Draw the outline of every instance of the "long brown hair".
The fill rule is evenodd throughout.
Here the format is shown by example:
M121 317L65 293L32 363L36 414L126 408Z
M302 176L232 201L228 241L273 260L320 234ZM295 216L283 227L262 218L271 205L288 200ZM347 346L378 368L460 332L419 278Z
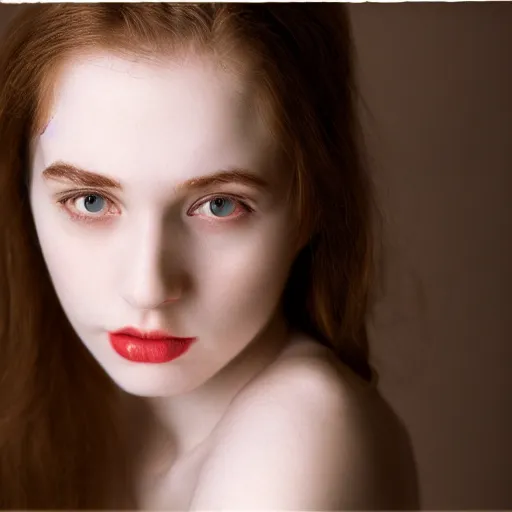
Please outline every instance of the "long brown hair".
M291 193L307 239L293 266L284 295L284 309L288 322L329 347L363 379L371 379L365 322L375 270L373 190L362 157L349 19L343 6L324 4L45 4L27 6L10 24L0 55L0 486L0 507L4 508L120 508L131 505L109 501L111 478L128 467L122 456L117 408L119 391L79 342L58 302L40 251L30 209L27 186L31 143L48 120L59 71L67 60L99 49L133 57L178 56L192 50L209 54L229 71L252 80L261 100L261 110L278 140L294 177ZM50 342L52 351L39 349Z

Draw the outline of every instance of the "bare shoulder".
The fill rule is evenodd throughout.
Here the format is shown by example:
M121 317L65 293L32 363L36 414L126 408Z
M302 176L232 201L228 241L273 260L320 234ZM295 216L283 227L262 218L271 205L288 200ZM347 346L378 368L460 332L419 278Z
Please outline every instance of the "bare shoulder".
M418 508L414 461L407 436L401 424L377 392L335 359L328 350L309 340L303 338L285 350L281 357L241 394L231 406L218 431L211 453L200 474L191 509L325 509L411 509Z

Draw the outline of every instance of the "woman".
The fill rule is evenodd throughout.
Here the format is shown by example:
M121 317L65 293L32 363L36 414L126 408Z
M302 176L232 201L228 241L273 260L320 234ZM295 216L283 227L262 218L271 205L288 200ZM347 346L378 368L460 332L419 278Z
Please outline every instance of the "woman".
M162 4L57 4L28 6L9 28L1 57L0 103L1 341L0 504L5 508L274 509L417 508L413 458L404 432L375 390L375 374L369 365L365 321L372 281L371 187L359 154L349 24L344 10L338 5Z

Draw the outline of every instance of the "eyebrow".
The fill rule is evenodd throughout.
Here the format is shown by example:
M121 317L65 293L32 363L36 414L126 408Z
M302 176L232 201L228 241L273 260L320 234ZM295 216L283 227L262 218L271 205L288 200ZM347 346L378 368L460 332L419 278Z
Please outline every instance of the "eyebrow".
M88 187L109 188L121 190L123 188L120 182L107 176L84 169L70 163L62 161L58 161L53 163L44 170L42 174L45 180L67 181L81 186ZM223 170L207 175L193 178L180 183L174 188L178 193L205 188L213 185L231 183L237 183L263 190L269 188L269 183L264 179L245 169L239 168L233 169Z

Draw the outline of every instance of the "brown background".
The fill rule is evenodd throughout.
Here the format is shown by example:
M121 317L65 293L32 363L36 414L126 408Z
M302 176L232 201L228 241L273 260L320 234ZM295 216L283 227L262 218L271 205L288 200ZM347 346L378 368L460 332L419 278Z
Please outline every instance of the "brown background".
M388 259L385 277L385 292L369 322L374 353L373 362L381 372L381 390L409 428L418 461L424 509L512 508L512 411L511 386L512 338L508 324L512 308L512 3L479 3L397 4L352 4L350 8L358 52L362 94L367 107L364 116L368 143L385 219L385 253ZM19 6L0 4L0 29Z

